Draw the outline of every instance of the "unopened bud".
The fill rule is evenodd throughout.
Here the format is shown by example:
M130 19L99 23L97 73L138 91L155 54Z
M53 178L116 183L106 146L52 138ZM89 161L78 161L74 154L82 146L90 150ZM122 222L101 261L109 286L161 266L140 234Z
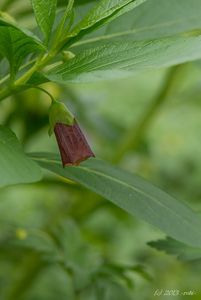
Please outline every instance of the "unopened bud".
M94 157L94 154L91 149L85 137L73 115L71 113L65 106L64 104L55 101L51 106L49 120L50 118L50 126L49 135L54 131L57 141L60 152L62 162L63 166L75 165L79 165L79 163L91 157Z
M62 51L63 60L64 62L74 58L75 56L75 54L73 52L69 51Z

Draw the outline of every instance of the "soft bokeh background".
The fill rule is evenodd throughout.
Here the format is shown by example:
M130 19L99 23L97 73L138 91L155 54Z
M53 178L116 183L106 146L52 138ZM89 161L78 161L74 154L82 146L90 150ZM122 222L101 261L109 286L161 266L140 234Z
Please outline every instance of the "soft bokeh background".
M61 300L72 299L89 300L93 299L112 300L141 299L183 299L183 296L153 296L156 290L164 290L194 291L193 299L200 299L201 295L200 283L201 265L200 261L182 262L171 256L153 249L145 243L164 236L161 232L147 224L130 216L107 201L71 182L67 182L44 171L44 180L40 183L8 187L0 190L0 300ZM188 202L190 206L199 211L201 210L201 86L201 61L179 66L176 70L174 79L162 104L156 107L144 129L136 147L131 142L139 124L164 86L169 69L143 73L135 77L121 80L88 84L59 86L47 83L43 86L57 98L67 104L75 114L88 138L96 156L111 162L129 171L140 175L177 198ZM14 96L1 103L0 116L0 123L9 126L17 135L27 152L38 151L58 152L55 137L48 137L48 110L51 99L39 91L33 89ZM60 251L69 265L69 270L65 272L61 264L56 263L52 256L44 251L49 246L45 242L45 234L52 234L58 242ZM32 27L33 21L27 13L23 16L21 7L21 23ZM88 286L87 279L91 274L97 274ZM126 270L126 266L136 266L131 270ZM25 1L21 1L28 11ZM11 12L18 14L13 8ZM45 253L45 258L39 253Z

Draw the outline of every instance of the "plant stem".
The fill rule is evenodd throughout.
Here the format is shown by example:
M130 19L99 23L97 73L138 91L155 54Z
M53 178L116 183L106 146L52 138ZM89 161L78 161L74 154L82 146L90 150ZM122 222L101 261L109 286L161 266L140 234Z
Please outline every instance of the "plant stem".
M32 59L32 60L26 63L19 68L20 71L27 67L31 64L35 63L36 61L36 59ZM3 77L0 81L0 85L6 82L10 77L10 76L8 73L7 75Z
M1 101L11 95L13 92L20 91L20 87L25 85L34 73L40 70L45 66L46 66L48 62L58 54L62 47L62 45L60 45L60 39L62 38L61 34L67 17L71 10L74 2L73 0L70 0L68 4L66 12L62 20L59 28L57 33L55 42L52 48L49 52L45 54L41 54L30 69L26 72L12 84L12 87L8 86L10 87L5 88L1 91L0 92L0 101ZM8 76L5 76L4 78L0 80L1 84L5 82L8 78ZM13 2L9 0L5 3L10 3Z
M56 54L56 52L50 52L47 54L39 56L35 63L30 69L14 82L12 86L10 86L3 88L0 92L0 101L1 101L10 96L14 92L19 92L21 87L23 89L26 83L36 71L38 71L46 65Z
M36 62L29 70L18 79L14 82L14 86L17 86L15 87L22 85L28 81L31 77L33 74L33 73L37 71L39 66L38 62Z
M158 94L154 100L145 112L138 124L131 128L121 141L115 156L113 159L113 162L119 162L129 150L136 150L140 144L141 141L146 132L154 118L161 106L165 101L168 97L170 90L180 68L180 66L173 66L168 72L164 83Z
M31 77L35 72L40 70L41 68L45 66L54 55L52 52L50 52L47 54L39 56L34 65L24 74L18 79L14 82L14 86L19 86L25 84Z

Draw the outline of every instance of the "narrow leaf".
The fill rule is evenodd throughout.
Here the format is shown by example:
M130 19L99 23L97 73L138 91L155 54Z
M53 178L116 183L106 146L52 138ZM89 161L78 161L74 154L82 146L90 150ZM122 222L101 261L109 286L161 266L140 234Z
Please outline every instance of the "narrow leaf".
M79 183L89 189L113 202L116 205L133 215L140 218L157 227L173 238L192 246L201 246L201 219L199 215L194 212L182 202L176 200L167 194L136 175L124 171L114 167L100 160L95 159L91 159L83 163L78 167L71 167L63 168L58 155L41 153L37 154L32 154L31 157L40 164L40 166L65 178L67 178Z
M153 39L168 37L181 33L197 30L201 28L201 0L150 0L144 3L135 9L126 13L98 30L94 31L86 36L80 41L76 43L73 47L77 45L82 45L82 49L93 43L96 46L105 42L106 41L116 41L129 40L131 41ZM79 11L84 11L84 7L78 7Z
M48 42L52 28L54 22L56 9L57 5L57 0L31 0L35 15L36 20L40 28L44 35L45 36L46 42Z
M36 42L34 43L38 43L43 49L45 49L44 44L43 46L39 38L30 31L29 30L24 28L20 26L12 20L9 21L4 19L1 16L0 18L0 26L12 27L23 33L27 36L31 38Z
M147 0L101 0L94 6L84 18L83 20L82 20L77 24L69 35L71 37L78 35L81 32L86 31L91 28L92 29L111 21L119 16L145 2Z
M1 26L0 24L0 54L5 57L6 57L9 62L11 75L14 77L14 76L17 72L20 66L28 54L36 52L43 50L43 48L39 42L33 38L29 36L28 36L23 32L16 28L11 26Z
M37 164L35 163L23 153L23 151L16 137L12 131L6 127L0 126L0 187L13 184L26 183L33 182L37 181L41 179L41 171Z
M165 251L168 254L176 255L180 260L189 261L199 259L201 259L201 247L192 247L186 244L179 241L173 239L169 237L165 238L167 239L163 239L155 241L150 242L147 244L154 248L161 251Z
M172 66L201 58L201 36L196 37L178 37L166 38L157 40L140 42L121 42L111 43L95 48L85 50L77 54L74 58L63 64L52 69L46 76L51 80L63 83L64 82L87 82L113 78L119 78L128 76L134 73L138 73L142 71Z

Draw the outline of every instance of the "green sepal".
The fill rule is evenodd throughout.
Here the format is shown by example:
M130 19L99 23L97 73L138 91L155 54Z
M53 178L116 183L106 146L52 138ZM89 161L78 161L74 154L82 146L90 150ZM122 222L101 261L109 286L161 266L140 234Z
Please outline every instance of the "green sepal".
M73 125L75 121L75 119L73 115L63 103L57 101L53 101L50 108L49 115L49 123L50 125L48 133L49 133L50 137L54 131L54 126L55 128L56 123L62 123L68 125Z

